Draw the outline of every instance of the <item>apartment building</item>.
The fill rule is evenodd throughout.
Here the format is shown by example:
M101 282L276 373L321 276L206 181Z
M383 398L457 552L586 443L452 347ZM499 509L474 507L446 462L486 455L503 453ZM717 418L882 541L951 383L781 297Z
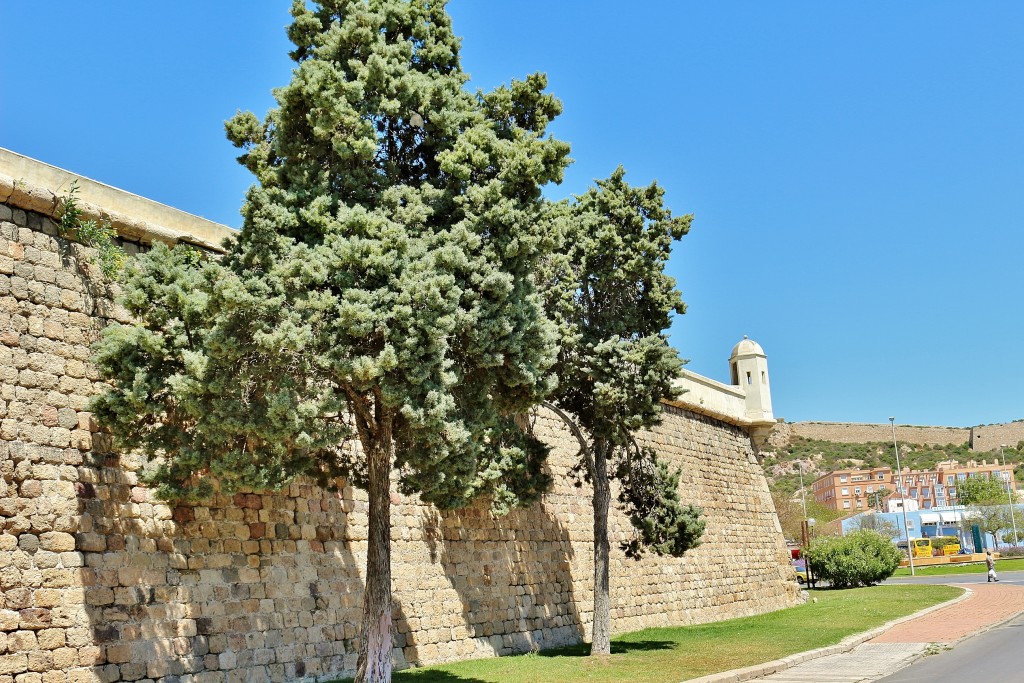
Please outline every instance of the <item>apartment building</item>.
M1009 490L1017 491L1012 464L1001 465L997 463L970 461L964 464L952 460L938 463L933 470L912 470L906 467L896 476L890 467L866 469L846 469L833 471L820 477L810 485L816 501L833 509L853 512L864 511L872 507L886 509L886 498L879 502L874 495L884 488L888 498L899 498L901 490L906 499L915 501L917 509L923 510L956 505L956 483L972 476L993 477L998 478L1007 483Z
M869 509L874 498L872 494L876 494L882 489L889 492L895 491L892 479L892 470L889 466L870 469L846 469L833 471L820 477L811 484L813 494L816 501L836 510L863 511Z

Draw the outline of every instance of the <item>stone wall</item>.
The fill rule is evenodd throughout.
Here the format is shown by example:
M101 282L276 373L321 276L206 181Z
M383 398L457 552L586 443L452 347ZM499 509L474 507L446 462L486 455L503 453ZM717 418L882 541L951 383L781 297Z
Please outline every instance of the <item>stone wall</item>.
M1015 447L1019 442L1024 441L1024 420L1015 422L968 427L916 426L896 425L896 436L899 441L918 445L957 445L970 444L972 449L979 452L986 452L997 450L1001 444ZM798 437L844 443L891 442L892 433L890 424L847 423L807 421L790 423L780 422L773 427L768 443L775 447L785 447L793 439Z
M0 203L0 683L66 683L130 681L201 683L320 680L353 671L366 550L365 495L345 486L335 495L300 482L277 494L252 493L217 498L201 506L171 507L155 500L140 482L140 457L114 453L87 411L87 399L98 390L97 375L88 363L90 343L104 324L121 316L93 275L88 250L59 237L52 220ZM592 579L590 491L575 488L566 477L576 443L551 415L540 414L535 427L554 447L550 465L557 485L537 506L495 520L483 508L444 513L395 494L393 543L398 665L433 663L579 642L590 632ZM708 517L705 543L681 559L628 560L615 548L612 559L612 618L615 631L717 620L787 607L799 601L768 489L742 428L670 406L663 426L641 437L683 468L683 498L703 506ZM613 544L626 537L628 522L612 515Z
M1024 441L1024 420L1008 423L977 426L972 428L972 449L981 452L997 451L1001 445L1016 447L1019 442Z
M881 424L821 422L810 422L779 423L773 430L772 443L777 443L780 435L787 435L783 442L788 443L790 438L799 437L843 443L892 442L891 426L887 423ZM956 445L969 443L970 428L910 426L896 424L896 437L901 442L925 445Z

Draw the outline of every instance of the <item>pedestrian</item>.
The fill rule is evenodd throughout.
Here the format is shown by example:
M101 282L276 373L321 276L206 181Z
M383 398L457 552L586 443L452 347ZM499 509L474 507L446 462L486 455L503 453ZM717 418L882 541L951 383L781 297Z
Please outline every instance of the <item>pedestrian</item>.
M986 549L986 562L988 570L988 582L998 582L999 580L997 577L995 569L995 561L990 551L992 550Z

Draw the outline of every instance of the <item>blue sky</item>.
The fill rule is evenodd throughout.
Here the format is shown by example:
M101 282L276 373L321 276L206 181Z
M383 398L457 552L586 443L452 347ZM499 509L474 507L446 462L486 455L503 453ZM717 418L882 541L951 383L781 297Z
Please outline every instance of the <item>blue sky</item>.
M1024 4L1007 2L828 3L537 1L452 0L450 6L473 87L487 88L541 70L566 107L554 133L572 143L574 164L552 198L578 193L622 163L635 184L659 180L675 213L695 213L693 231L678 244L670 265L690 309L672 325L672 340L694 371L726 382L729 350L745 334L761 343L768 353L776 415L791 420L834 420L965 426L1024 418L1024 368L1017 353L1024 325L1018 306L1020 263L1024 250L1024 100L1022 96ZM244 190L252 182L223 136L222 122L240 108L263 114L273 103L269 90L288 81L287 1L139 3L122 0L88 2L4 2L4 39L0 43L0 146L235 227Z

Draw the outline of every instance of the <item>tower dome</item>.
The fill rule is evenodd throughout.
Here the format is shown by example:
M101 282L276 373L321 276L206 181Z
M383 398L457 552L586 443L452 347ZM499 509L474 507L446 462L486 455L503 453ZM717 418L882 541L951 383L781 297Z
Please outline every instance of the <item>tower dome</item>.
M750 339L745 335L742 340L733 347L730 358L735 358L740 356L755 355L765 356L763 349L758 343Z
M732 385L737 386L744 392L748 418L758 421L773 421L773 416L770 393L766 354L758 343L746 336L733 347L729 362Z

